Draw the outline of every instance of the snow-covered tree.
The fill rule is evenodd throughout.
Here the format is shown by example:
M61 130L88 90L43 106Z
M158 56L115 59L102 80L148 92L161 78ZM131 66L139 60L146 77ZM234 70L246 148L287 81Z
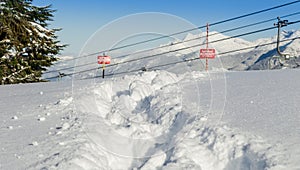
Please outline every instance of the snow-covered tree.
M55 33L60 29L49 29L48 21L52 20L54 10L51 9L51 6L39 7L33 5L31 0L1 0L0 5L0 84L22 83L43 81L41 78L42 71L51 65L53 61L56 61L55 55L56 55L66 46L60 44Z

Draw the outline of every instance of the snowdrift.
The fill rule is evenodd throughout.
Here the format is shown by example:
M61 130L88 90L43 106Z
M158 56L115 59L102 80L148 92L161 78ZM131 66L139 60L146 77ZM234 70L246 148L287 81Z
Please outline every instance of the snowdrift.
M2 145L0 161L1 169L167 169L200 169L207 170L226 169L295 169L300 168L297 159L300 155L298 144L292 145L275 137L277 132L272 131L277 125L271 122L277 118L269 117L269 123L258 125L250 119L254 117L258 121L261 114L260 110L251 110L252 117L240 117L236 110L240 110L242 116L244 105L239 97L252 101L251 104L256 104L256 98L247 98L247 94L252 94L250 89L244 92L242 88L253 87L252 84L267 76L279 82L269 81L259 87L263 89L277 86L281 82L275 72L259 72L258 79L251 79L253 73L220 73L192 72L178 75L165 71L153 71L101 80L89 80L73 82L72 89L69 83L46 83L30 85L24 85L4 86L0 88L2 98L8 98L22 105L17 107L13 104L4 100L0 103L4 109L1 115L2 125L0 138ZM290 118L299 108L285 101L286 118ZM285 126L281 123L283 133L295 132L293 140L300 137L293 127ZM298 74L297 71L282 71L281 76L289 77ZM266 126L270 129L261 133L254 128ZM248 121L245 127L254 126L245 130L242 125L244 121ZM247 83L240 86L233 84L240 79L240 83ZM248 81L244 81L241 77L251 77ZM27 98L35 98L31 103ZM14 92L6 93L13 88ZM264 96L263 90L259 94ZM224 111L224 102L227 103ZM267 107L269 103L262 105ZM267 116L261 116L265 120ZM236 96L235 91L240 94Z

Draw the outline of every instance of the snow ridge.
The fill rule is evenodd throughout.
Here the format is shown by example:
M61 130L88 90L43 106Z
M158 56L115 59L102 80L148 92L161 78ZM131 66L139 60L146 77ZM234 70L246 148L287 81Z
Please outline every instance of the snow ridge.
M69 125L65 128L61 126L59 135L54 135L52 141L60 141L60 147L52 149L57 151L28 169L44 168L67 169L162 169L166 170L173 169L201 169L205 170L232 169L262 169L275 168L282 165L276 160L284 160L272 155L276 149L261 138L250 134L242 134L222 124L217 125L197 116L192 109L185 106L182 98L184 91L181 82L187 82L187 75L180 76L164 71L155 71L117 78L79 89L73 96L74 100L68 98L58 101L54 107L75 105L76 115L74 121L67 121ZM190 75L199 78L203 81L206 77L195 72Z

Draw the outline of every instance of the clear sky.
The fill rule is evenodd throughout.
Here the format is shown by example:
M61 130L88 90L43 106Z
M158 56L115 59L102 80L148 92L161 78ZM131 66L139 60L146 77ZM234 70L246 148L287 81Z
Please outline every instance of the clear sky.
M51 27L64 29L57 34L63 43L69 44L69 47L65 49L64 54L70 54L77 55L90 36L101 27L116 19L132 14L147 12L158 12L171 14L183 18L197 26L205 25L207 22L211 23L223 20L264 9L290 2L295 0L210 0L204 1L202 0L34 0L34 4L40 6L51 4L53 9L57 10L53 22L51 22ZM250 17L232 22L212 27L211 30L219 31L269 19L289 14L300 11L300 2L293 5ZM245 39L252 40L263 37L269 37L275 35L277 31L273 30L262 34L258 34L251 37L245 37ZM252 28L250 30L262 29L274 25L271 21L270 23ZM291 26L285 28L286 30L295 29L300 29L300 24ZM288 18L291 21L300 19L300 15ZM228 35L235 35L239 33L243 33L247 30L241 30L241 32L233 32Z

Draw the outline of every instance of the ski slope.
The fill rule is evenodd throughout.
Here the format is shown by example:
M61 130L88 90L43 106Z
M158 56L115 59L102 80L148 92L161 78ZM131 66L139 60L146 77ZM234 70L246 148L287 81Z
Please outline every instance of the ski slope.
M0 155L0 169L8 170L13 169L156 169L170 170L174 169L217 170L248 169L270 169L274 170L295 169L300 169L300 130L299 126L300 98L299 89L300 82L298 78L299 70L257 71L247 72L205 72L193 71L180 74L157 70L157 71L142 72L104 79L95 79L32 84L9 85L0 87L1 102Z

